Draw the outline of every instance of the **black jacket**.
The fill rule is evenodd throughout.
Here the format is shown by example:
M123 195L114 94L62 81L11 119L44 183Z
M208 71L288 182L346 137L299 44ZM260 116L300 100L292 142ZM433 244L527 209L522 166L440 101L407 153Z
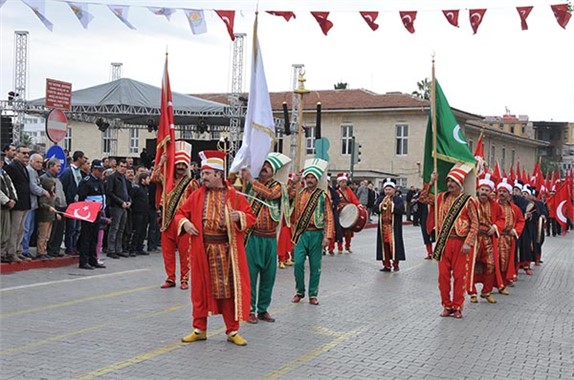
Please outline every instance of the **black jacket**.
M133 213L148 213L150 210L149 197L148 188L147 186L143 186L139 184L132 184L131 194L132 202L131 208Z
M115 172L109 176L106 181L106 193L108 200L109 206L114 207L121 207L123 202L130 202L128 182L124 175L123 175L118 172ZM125 192L124 194L123 186L125 186Z
M30 179L27 168L18 160L14 159L9 165L5 167L5 171L8 173L17 192L18 199L12 210L16 210L23 211L31 209L31 202Z

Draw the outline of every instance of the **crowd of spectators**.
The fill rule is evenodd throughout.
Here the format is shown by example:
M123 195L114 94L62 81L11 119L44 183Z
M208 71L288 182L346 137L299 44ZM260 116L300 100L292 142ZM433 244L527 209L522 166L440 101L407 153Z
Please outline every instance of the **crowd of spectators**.
M62 163L56 158L47 159L42 154L30 151L29 146L8 144L3 147L0 168L1 237L0 242L1 261L6 264L34 260L46 260L66 256L79 256L81 269L105 268L104 255L113 260L158 252L160 241L158 211L155 206L155 185L150 182L150 167L152 162L144 151L139 160L142 165L135 166L133 157L119 158L108 157L90 160L82 151L75 151L68 159L65 170L61 170ZM99 201L102 205L95 223L64 217L67 207L79 201Z

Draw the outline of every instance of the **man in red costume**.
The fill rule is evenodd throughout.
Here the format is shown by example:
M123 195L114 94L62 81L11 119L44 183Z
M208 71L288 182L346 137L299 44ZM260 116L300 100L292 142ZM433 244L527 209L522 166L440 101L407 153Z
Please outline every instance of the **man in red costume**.
M171 288L176 286L176 247L178 251L180 259L180 288L184 290L189 288L189 261L188 257L189 245L189 237L178 238L177 224L172 221L179 206L183 204L190 194L199 187L199 183L190 176L189 167L191 156L192 148L191 144L181 140L177 140L175 147L175 155L174 188L163 196L161 200L162 213L161 228L161 242L162 252L167 279L161 286L161 288ZM165 183L161 170L167 158L164 154L160 160L159 164L156 165L152 174L151 181L158 183Z
M458 319L463 317L462 313L467 283L467 275L472 253L476 246L478 229L478 221L476 200L463 192L464 177L472 170L472 166L465 164L456 164L447 175L447 191L439 193L429 213L429 219L434 219L434 207L438 208L437 240L433 254L433 258L439 262L439 288L443 309L440 316L445 317L452 316ZM423 198L428 196L430 188L437 178L438 173L434 172L431 177L431 182L426 184L422 192ZM451 282L454 278L452 293L451 298Z
M336 191L340 198L337 210L339 212L348 204L353 204L359 207L363 207L352 190L352 189L348 187L348 177L346 173L338 173L337 180L339 187ZM351 229L347 228L342 228L343 234L345 242L345 249L348 253L352 253L351 246L351 241L354 233ZM342 240L337 242L338 249L338 253L341 254L343 253L343 249ZM332 238L329 247L329 252L333 251L335 242Z
M201 174L202 187L193 193L178 211L175 217L177 231L186 233L190 238L191 294L193 325L193 332L181 339L186 343L207 340L207 315L222 314L226 327L227 341L243 347L248 342L239 335L240 320L248 320L250 311L250 277L245 250L243 232L255 222L256 218L244 196L228 186L224 178L224 161L225 153L220 151L204 151L199 154L202 159Z
M498 227L502 222L503 216L501 210L497 201L491 197L495 190L495 184L493 179L489 173L485 173L479 180L478 187L478 213L479 229L477 245L477 254L473 266L474 281L471 281L470 298L471 303L478 303L476 283L482 283L483 287L480 296L490 303L496 303L495 299L492 295L492 291L495 285L499 288L503 287L499 264L498 243L499 231Z
M506 287L517 279L517 269L515 263L515 259L516 245L524 227L525 221L523 214L519 207L512 202L512 187L507 178L503 178L497 187L498 193L498 202L501 209L502 218L497 225L500 236L498 239L498 248L500 264L501 277L503 282L502 287L499 287L499 293L503 295L510 295Z

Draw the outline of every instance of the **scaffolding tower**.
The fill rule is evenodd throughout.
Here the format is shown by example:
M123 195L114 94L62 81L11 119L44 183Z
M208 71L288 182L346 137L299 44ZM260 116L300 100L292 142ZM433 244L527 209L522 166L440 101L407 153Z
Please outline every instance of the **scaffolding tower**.
M111 65L111 72L110 70L111 77L111 81L114 81L122 78L122 69L123 63L116 62L112 62Z
M21 141L24 124L24 113L26 97L27 81L28 44L29 31L15 31L15 54L14 77L14 89L15 95L13 101L13 109L15 113L15 117L13 125L13 135L14 143L16 144Z
M243 85L243 71L244 55L245 33L235 33L235 40L233 43L232 70L231 83L231 92L228 98L230 109L230 139L232 144L231 149L232 153L237 146L241 130L241 114L243 103L240 98L241 96Z

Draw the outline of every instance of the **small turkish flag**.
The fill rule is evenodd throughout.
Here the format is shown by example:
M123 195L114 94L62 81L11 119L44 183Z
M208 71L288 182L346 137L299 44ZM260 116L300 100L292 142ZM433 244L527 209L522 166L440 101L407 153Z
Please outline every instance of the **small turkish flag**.
M553 198L552 204L555 209L556 221L562 226L562 230L566 233L568 219L573 220L574 216L572 201L570 198L568 182L564 182L557 190Z
M215 10L216 14L220 17L225 24L232 41L236 40L235 39L234 30L234 23L235 11L219 10Z
M447 19L448 22L452 25L456 27L459 27L458 22L459 10L442 10L443 13Z
M333 26L332 22L328 20L328 17L330 12L311 12L312 15L320 25L321 29L325 35L327 35L329 31Z
M472 28L474 33L472 34L476 34L478 28L483 20L484 15L487 9L470 9L469 12L469 17L471 25Z
M400 11L400 16L403 23L405 27L410 33L414 33L415 31L414 26L414 22L416 18L417 12L418 11Z
M71 203L67 208L63 215L68 218L77 220L86 221L91 223L95 222L102 207L102 203L98 202L84 201L80 202Z
M551 5L551 8L559 25L563 28L565 29L571 17L571 14L569 10L569 4L559 4L555 5Z
M522 30L528 30L528 26L526 20L533 8L533 6L526 6L522 7L516 7L517 10L519 14L521 21L521 26Z
M284 18L288 23L292 17L294 20L296 17L294 13L295 12L287 11L265 11L268 13L275 16L279 16Z
M363 18L367 23L370 28L374 31L376 31L379 27L379 25L375 22L378 16L378 12L374 12L360 11L360 13Z

